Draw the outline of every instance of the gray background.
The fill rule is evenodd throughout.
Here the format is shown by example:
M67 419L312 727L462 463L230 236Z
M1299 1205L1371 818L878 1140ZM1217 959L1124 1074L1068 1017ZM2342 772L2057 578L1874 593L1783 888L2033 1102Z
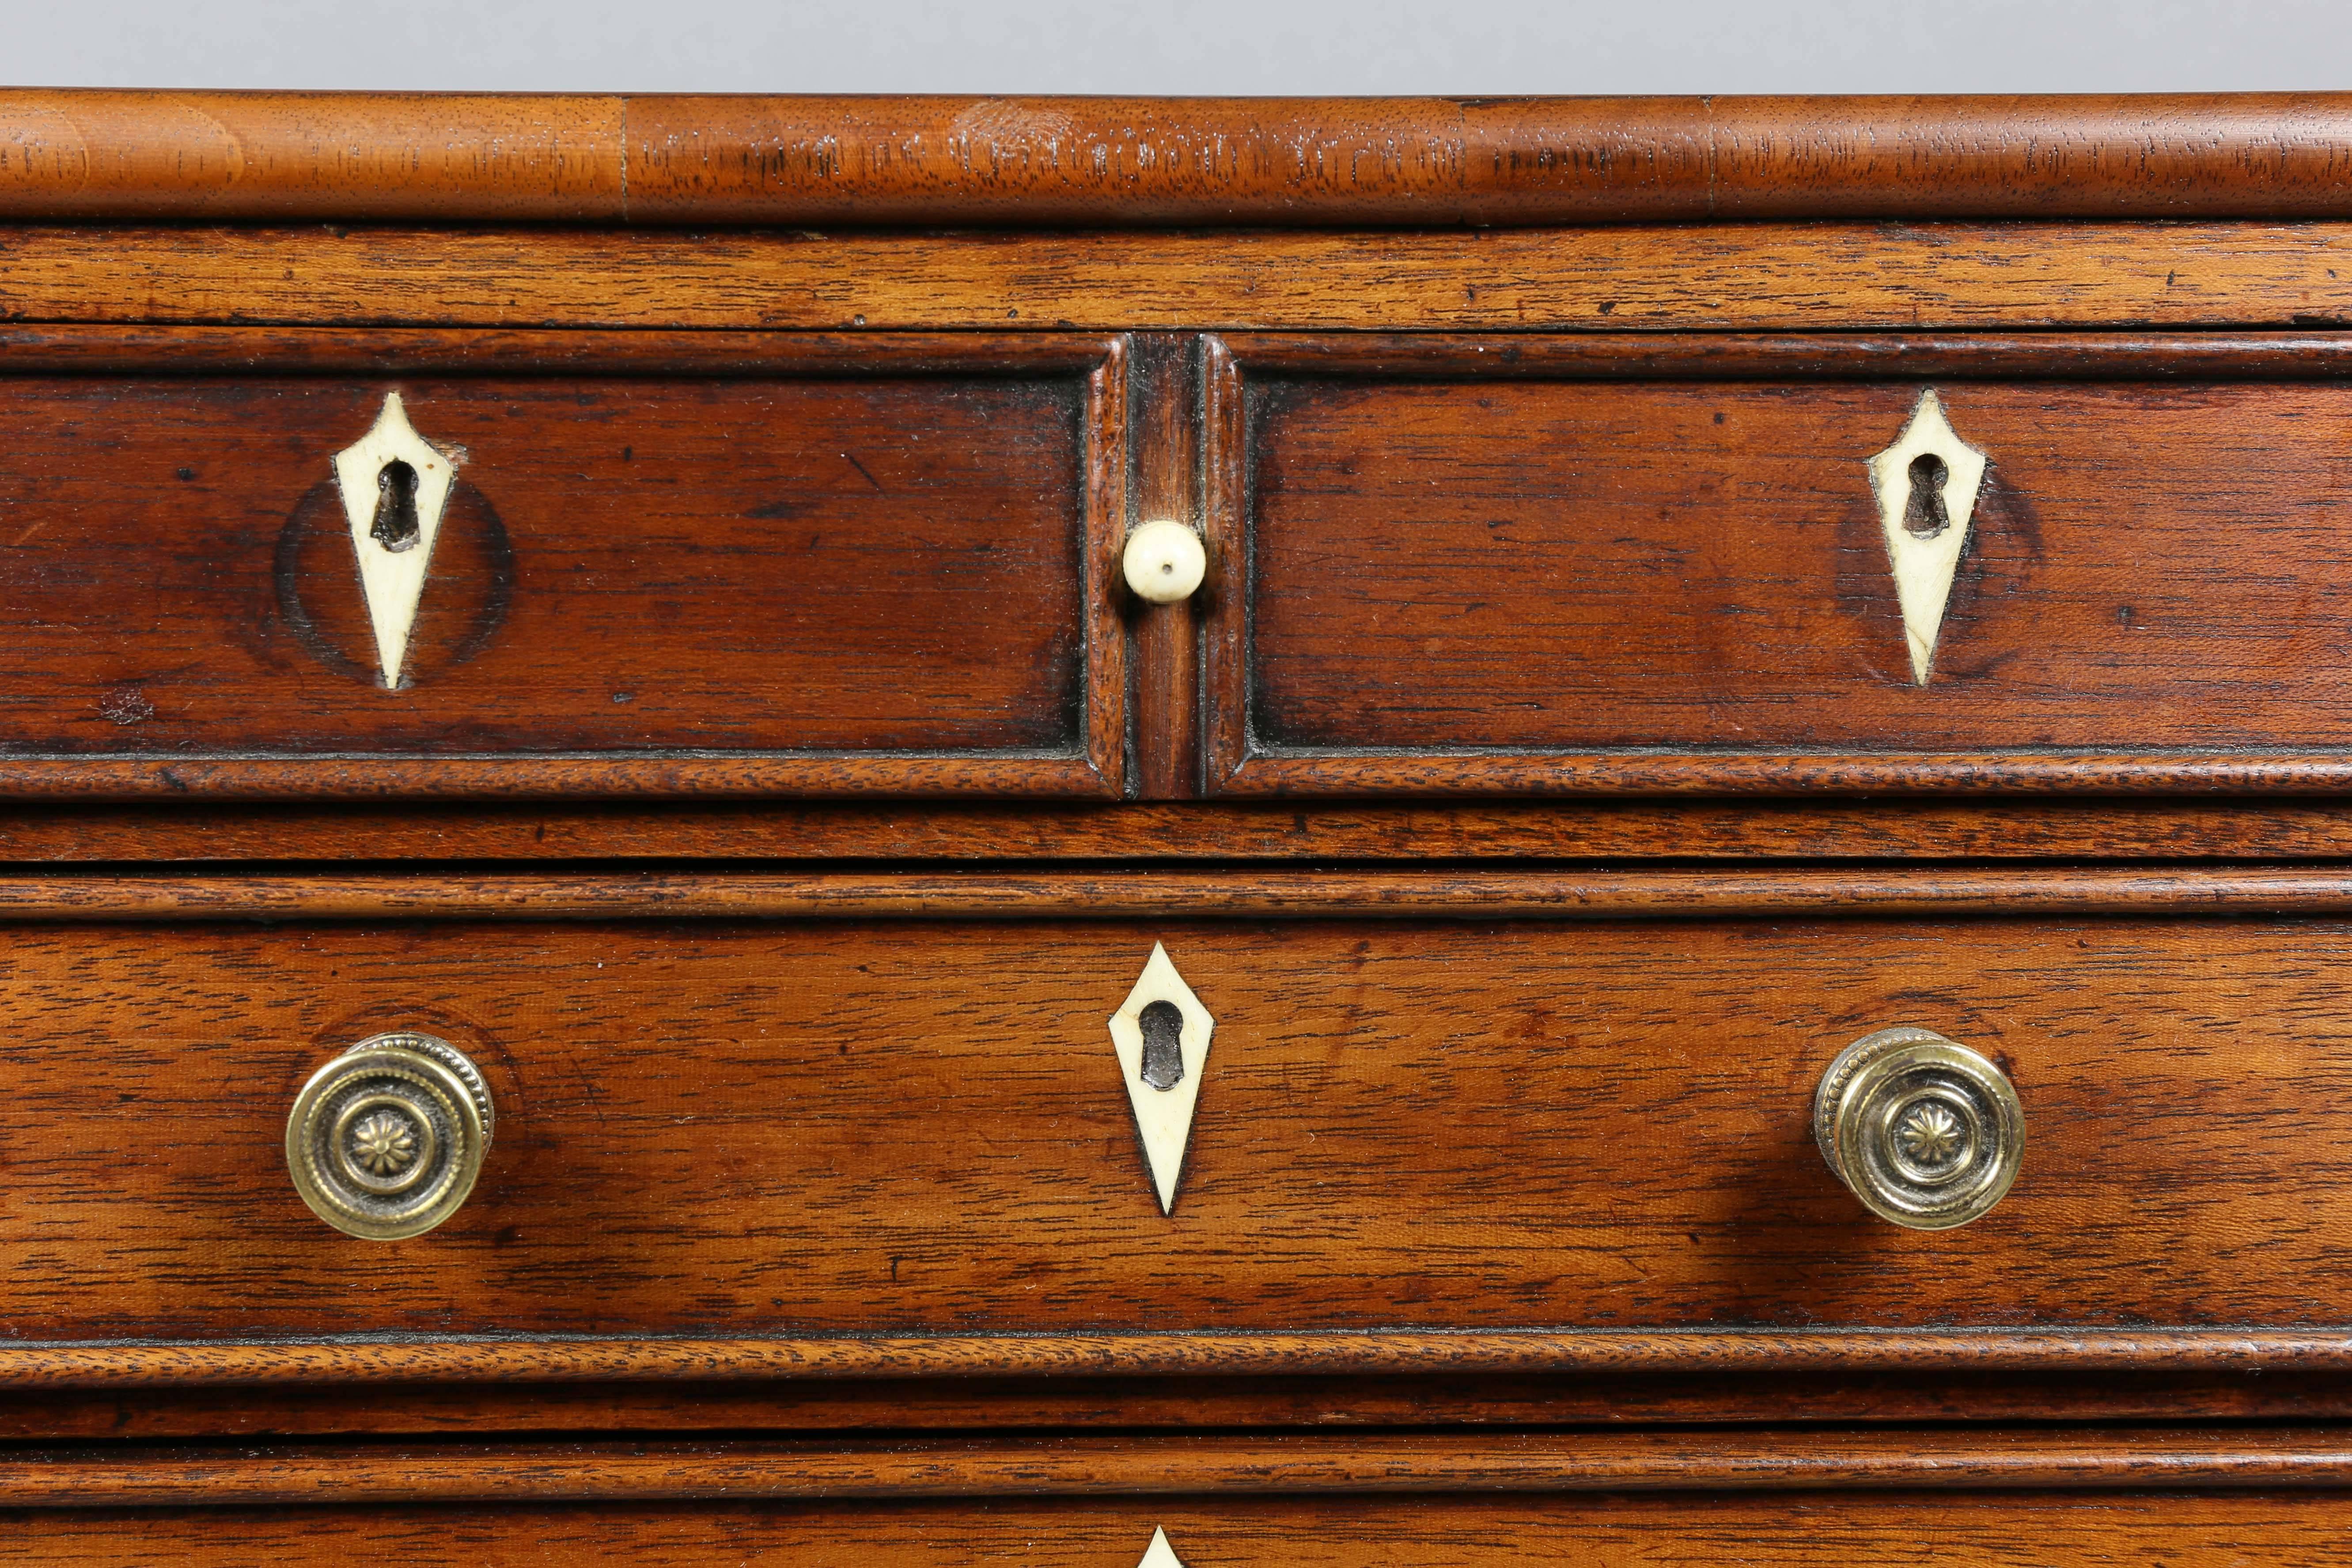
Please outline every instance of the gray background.
M999 0L991 5L931 0L0 0L0 83L57 85L455 89L1191 93L1438 93L2075 91L2308 89L2352 86L2352 0Z

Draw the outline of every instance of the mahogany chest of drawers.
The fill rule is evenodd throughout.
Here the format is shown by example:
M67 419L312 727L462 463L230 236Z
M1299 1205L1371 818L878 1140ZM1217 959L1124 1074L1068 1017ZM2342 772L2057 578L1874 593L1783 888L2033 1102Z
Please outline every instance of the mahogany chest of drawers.
M406 98L14 92L0 113L0 1563L552 1562L1227 1568L1276 1564L2352 1563L2352 99L1433 101Z

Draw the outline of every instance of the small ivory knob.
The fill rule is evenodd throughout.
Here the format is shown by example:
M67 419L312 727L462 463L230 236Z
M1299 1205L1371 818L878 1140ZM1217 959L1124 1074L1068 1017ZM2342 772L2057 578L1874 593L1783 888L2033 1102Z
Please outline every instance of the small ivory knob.
M1123 572L1129 586L1140 599L1156 604L1178 603L1192 595L1204 579L1206 562L1202 542L1193 529L1179 521L1162 520L1145 522L1129 535L1123 552Z
M1845 1048L1824 1073L1814 1100L1814 1133L1822 1156L1841 1180L1878 1216L1911 1229L1939 1230L1963 1226L1989 1212L2006 1194L2019 1173L2025 1129L2019 1098L2006 1075L1986 1057L1932 1031L1913 1026L1880 1030Z

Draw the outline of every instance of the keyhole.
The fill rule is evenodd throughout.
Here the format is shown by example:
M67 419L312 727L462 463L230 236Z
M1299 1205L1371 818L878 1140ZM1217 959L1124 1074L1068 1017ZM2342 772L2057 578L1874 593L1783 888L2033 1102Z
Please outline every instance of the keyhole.
M418 477L415 468L406 462L395 459L384 465L378 475L379 497L369 536L389 552L403 552L416 546L421 534L416 500Z
M1944 498L1944 488L1950 473L1948 465L1933 453L1925 453L1914 458L1908 468L1910 488L1904 522L1905 530L1915 537L1924 540L1936 538L1950 525Z
M1150 1087L1163 1092L1173 1089L1185 1076L1181 1049L1182 1014L1176 1005L1164 1000L1150 1003L1138 1016L1143 1040L1141 1077Z

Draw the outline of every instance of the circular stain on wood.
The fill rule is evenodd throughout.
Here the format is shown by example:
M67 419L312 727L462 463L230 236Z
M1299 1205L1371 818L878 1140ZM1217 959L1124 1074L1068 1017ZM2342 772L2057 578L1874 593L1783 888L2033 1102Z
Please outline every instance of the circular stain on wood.
M443 513L402 670L400 689L430 684L481 652L496 636L510 609L515 558L506 529L486 497L460 478L453 486ZM273 576L279 610L287 628L306 651L331 670L370 686L382 686L380 664L350 530L337 486L330 479L314 487L299 501L278 539Z

